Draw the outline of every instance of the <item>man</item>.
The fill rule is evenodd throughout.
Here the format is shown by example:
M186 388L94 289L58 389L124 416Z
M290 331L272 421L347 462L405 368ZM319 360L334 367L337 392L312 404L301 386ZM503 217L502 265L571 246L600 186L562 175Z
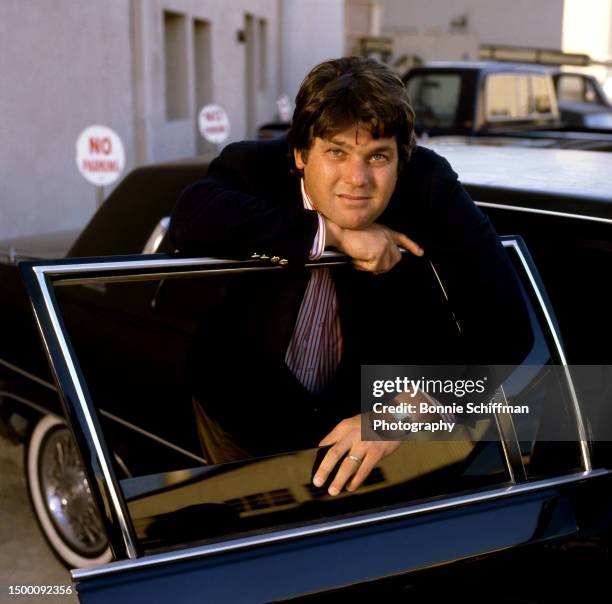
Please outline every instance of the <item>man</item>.
M225 376L221 379L196 378L194 388L202 421L214 425L219 441L227 441L231 425L238 456L247 451L265 454L272 439L281 450L311 445L312 434L319 434L320 446L331 446L313 477L314 485L322 486L336 467L337 471L327 491L332 495L357 488L381 459L396 450L398 442L362 442L359 408L359 367L364 364L417 364L434 363L515 364L524 358L531 340L528 320L514 272L494 230L463 189L446 160L427 149L415 147L414 114L402 82L389 68L370 59L351 57L324 62L313 69L302 83L287 140L231 144L211 163L208 176L185 191L173 212L170 235L175 247L186 254L266 258L287 265L286 279L258 273L255 280L244 279L215 316L204 326L194 358L194 375ZM351 257L354 270L303 270L305 261L316 259L330 247ZM453 315L438 291L432 291L433 269L444 284ZM222 317L234 318L221 329ZM401 247L410 253L401 263ZM227 364L235 368L233 381Z

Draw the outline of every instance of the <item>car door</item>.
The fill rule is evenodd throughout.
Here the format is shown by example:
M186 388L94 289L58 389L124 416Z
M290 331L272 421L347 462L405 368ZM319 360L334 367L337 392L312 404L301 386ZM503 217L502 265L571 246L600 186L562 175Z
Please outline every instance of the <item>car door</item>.
M609 565L610 470L592 465L587 418L581 404L581 389L566 361L558 325L527 249L519 238L504 238L504 244L519 275L535 341L524 363L511 372L492 397L499 404L455 439L407 439L393 456L383 459L359 490L333 497L311 483L320 453L316 445L223 463L192 463L181 468L150 470L121 480L98 413L112 396L143 411L161 405L170 424L176 419L172 410L189 404L189 388L175 387L176 372L134 361L126 372L126 355L133 359L137 343L118 336L115 355L104 355L103 370L92 361L97 346L81 341L82 321L72 321L69 290L94 285L146 292L140 303L154 310L144 348L161 347L173 361L187 358L190 338L198 332L198 320L222 299L228 281L265 275L283 280L288 269L261 259L243 261L152 256L23 264L21 268L64 406L113 550L115 562L72 572L83 602L215 601L258 602L293 598L334 600L352 595L397 598L471 594L476 601L515 601L521 597L544 602L554 593L569 593L573 586L556 581L560 570L576 573L604 569ZM496 595L483 591L474 596L474 584L483 574L495 582ZM311 268L346 264L346 259L328 253ZM544 578L544 588L515 579L519 574ZM157 385L165 400L154 400L150 383ZM138 384L147 381L146 398L138 397ZM235 387L244 388L237 373ZM518 410L525 402L528 413Z

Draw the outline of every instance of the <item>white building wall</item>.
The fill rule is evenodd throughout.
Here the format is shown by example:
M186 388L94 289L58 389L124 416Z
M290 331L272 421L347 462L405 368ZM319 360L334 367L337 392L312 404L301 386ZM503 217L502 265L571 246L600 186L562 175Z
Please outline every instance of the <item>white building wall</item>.
M404 41L412 35L420 52L432 52L435 56L422 56L426 60L445 58L450 59L476 59L474 47L481 43L547 47L560 50L562 43L564 0L379 0L383 7L383 35L401 34ZM450 23L463 15L467 16L466 30L449 36ZM447 51L454 56L441 57L442 51ZM461 39L463 35L465 47Z
M75 159L75 146L78 135L88 125L103 124L113 128L121 137L125 146L127 170L134 166L133 141L133 117L128 3L124 0L107 0L103 2L83 2L79 0L1 0L0 5L0 150L0 238L81 227L94 212L96 204L95 190L78 172Z
M231 122L230 140L238 140L254 135L246 129L246 44L238 40L238 33L244 29L246 13L258 20L264 19L266 23L266 59L265 89L257 91L256 124L273 118L276 110L275 102L277 95L277 34L279 26L277 0L164 0L139 0L140 4L136 12L143 32L139 41L142 55L142 69L141 84L144 88L144 109L146 161L158 161L173 157L189 156L202 151L215 149L210 145L200 145L196 119L200 108L196 106L194 89L193 18L209 22L211 39L212 102L220 105L226 110ZM179 119L168 119L166 109L164 34L163 11L169 11L185 16L187 20L188 78L189 115Z
M313 66L325 60L339 57L344 54L344 0L283 0L282 4L283 18L282 37L282 92L288 94L293 101L303 79Z
M0 0L0 222L0 239L83 227L96 210L96 191L78 172L75 161L75 142L82 129L95 123L112 127L122 138L126 153L126 172L140 164L188 156L217 149L201 139L196 126L197 107L193 35L194 19L209 22L210 101L222 105L232 121L229 142L253 136L257 125L276 118L276 100L283 90L293 95L307 70L320 60L342 54L343 26L343 1L239 0L107 0L100 2L77 0ZM185 16L187 97L187 112L178 119L169 119L166 111L164 10ZM247 14L252 17L256 32L265 21L265 62L256 43L257 59L250 64L265 70L265 77L252 80L251 125L247 126L247 44L239 39L239 32L244 32Z
M566 52L587 54L598 61L610 61L612 57L612 0L564 0L563 44L562 49ZM610 71L609 67L599 66L593 66L582 70L590 73L604 82Z

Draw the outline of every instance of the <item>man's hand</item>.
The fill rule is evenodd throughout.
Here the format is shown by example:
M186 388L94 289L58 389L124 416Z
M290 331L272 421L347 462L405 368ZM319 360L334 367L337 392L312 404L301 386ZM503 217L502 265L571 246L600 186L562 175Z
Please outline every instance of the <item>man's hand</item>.
M318 487L322 486L338 463L343 458L333 481L328 489L328 493L333 496L337 495L347 485L347 491L353 491L360 486L380 460L394 452L400 445L400 441L361 441L361 420L362 416L359 414L343 420L320 442L319 446L333 445L327 452L315 474L312 482Z
M354 230L341 228L330 220L325 217L326 239L326 244L334 247L353 259L353 264L357 269L377 274L388 272L401 260L400 246L418 256L422 256L424 252L418 244L403 234L378 223L374 223L363 229Z

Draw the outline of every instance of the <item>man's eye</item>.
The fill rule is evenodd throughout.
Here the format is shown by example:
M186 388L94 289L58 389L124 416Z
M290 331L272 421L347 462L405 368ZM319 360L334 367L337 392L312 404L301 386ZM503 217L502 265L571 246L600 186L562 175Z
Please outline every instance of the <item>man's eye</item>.
M343 153L344 152L340 149L336 148L332 148L328 150L328 153L331 157L336 158L342 157Z
M385 155L381 153L375 153L371 155L371 160L377 163L381 163L387 161L388 161L388 157Z

